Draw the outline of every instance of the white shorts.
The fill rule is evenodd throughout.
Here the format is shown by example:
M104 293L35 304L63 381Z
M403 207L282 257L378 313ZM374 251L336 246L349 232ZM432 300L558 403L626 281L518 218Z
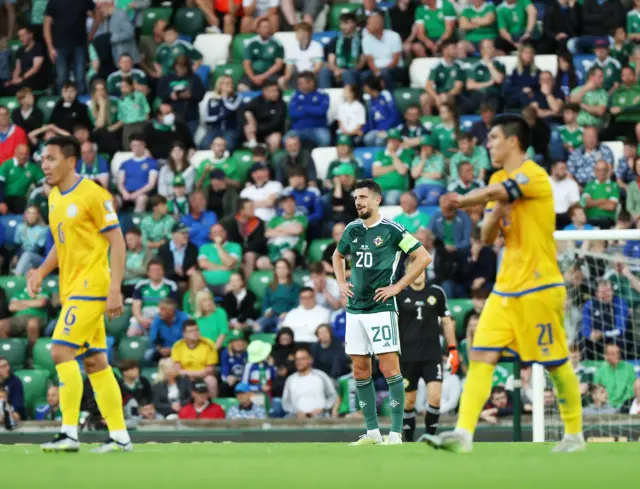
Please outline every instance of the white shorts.
M386 311L367 314L358 314L347 312L346 318L345 350L348 355L367 355L394 352L400 352L400 343L397 320L398 316L396 312L392 311Z

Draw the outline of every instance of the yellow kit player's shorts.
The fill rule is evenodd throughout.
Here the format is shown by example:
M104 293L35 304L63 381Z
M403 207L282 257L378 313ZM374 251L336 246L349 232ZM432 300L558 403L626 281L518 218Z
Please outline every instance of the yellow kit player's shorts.
M519 355L523 364L539 363L548 366L558 366L566 362L568 353L564 323L564 313L566 290L564 286L555 286L522 294L509 295L493 292L489 297L482 312L473 341L473 349L479 350L500 351L507 358Z
M89 297L75 298L78 296L71 296L64 304L52 337L52 343L76 348L78 357L88 353L106 352L107 350L104 316L106 309L106 297Z

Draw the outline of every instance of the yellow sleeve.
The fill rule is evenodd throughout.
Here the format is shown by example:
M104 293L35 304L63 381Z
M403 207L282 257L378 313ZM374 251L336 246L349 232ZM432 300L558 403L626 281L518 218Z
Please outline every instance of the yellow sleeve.
M181 358L179 344L175 344L177 345L174 345L171 351L171 358L174 362L179 363L180 363Z
M546 171L533 162L529 161L516 171L512 176L503 183L508 193L511 202L520 198L533 199L546 198L552 196L552 190L548 175Z
M213 348L210 348L206 358L206 366L213 365L217 365L219 360L218 357L218 353L214 346Z
M119 221L113 203L113 198L111 194L102 188L98 188L94 191L93 191L87 196L88 208L89 213L101 233L111 230L119 226Z

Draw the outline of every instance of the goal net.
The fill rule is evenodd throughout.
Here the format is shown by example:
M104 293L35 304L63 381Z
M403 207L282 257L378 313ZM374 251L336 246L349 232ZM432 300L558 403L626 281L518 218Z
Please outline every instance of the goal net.
M561 231L555 233L558 249L558 260L567 285L567 300L565 310L565 326L570 352L570 361L580 381L584 418L585 438L595 440L638 440L640 436L640 401L640 373L640 257L640 230L603 230L599 231ZM523 393L533 406L533 441L555 441L562 437L563 427L559 414L557 399L551 380L542 366L535 365L529 370L523 371L522 380Z

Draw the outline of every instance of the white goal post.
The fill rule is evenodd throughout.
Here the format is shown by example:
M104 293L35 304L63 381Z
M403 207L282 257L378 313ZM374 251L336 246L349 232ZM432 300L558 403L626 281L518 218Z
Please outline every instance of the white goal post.
M558 246L558 261L568 287L566 314L565 321L568 343L581 352L579 372L583 372L582 359L594 372L604 364L600 352L594 354L587 346L588 341L579 332L583 324L581 312L591 310L584 307L595 294L598 286L605 279L611 278L613 283L619 284L618 279L623 268L632 272L634 276L640 278L640 259L627 257L623 253L625 243L629 241L640 240L640 229L614 229L610 230L570 231L555 231L554 236ZM532 409L532 431L534 443L556 440L563 433L553 389L543 366L534 363L531 371L529 392ZM588 410L589 416L585 421L590 427L590 433L595 436L622 437L631 432L634 419L621 408L613 415L613 407L607 410L596 407ZM640 374L640 359L638 355L638 326L635 326L636 336L629 348L625 348L626 360L631 365L635 365L636 375ZM614 288L614 293L630 304L628 326L633 334L634 326L638 321L634 319L632 304L632 294L627 286L626 291ZM595 315L604 321L604 312L595 311ZM581 279L585 282L585 286L579 285L575 281ZM592 295L585 295L584 290L592 290ZM640 420L636 415L635 423L640 425ZM589 391L596 388L590 384ZM578 248L575 242L582 242ZM585 402L589 402L588 393Z

